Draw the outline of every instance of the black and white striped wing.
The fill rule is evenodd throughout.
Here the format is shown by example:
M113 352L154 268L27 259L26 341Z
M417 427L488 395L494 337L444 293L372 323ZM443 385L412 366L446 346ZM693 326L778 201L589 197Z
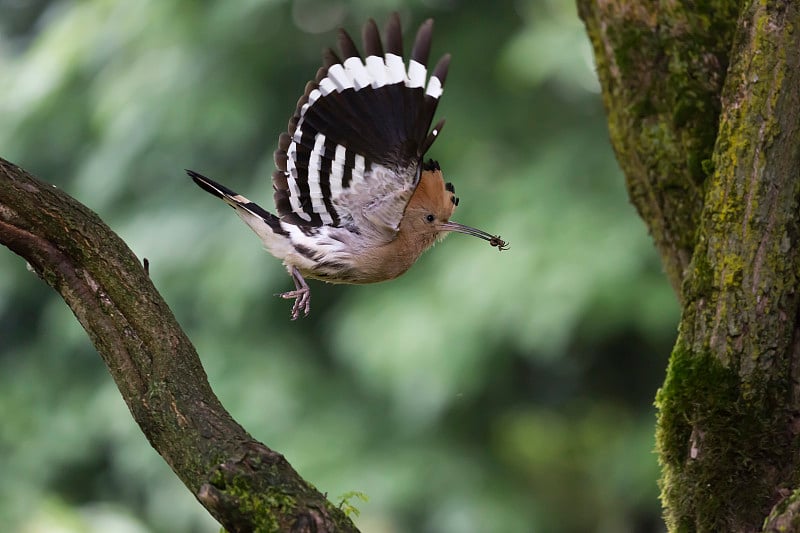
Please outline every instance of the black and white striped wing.
M282 134L275 156L277 169L273 176L276 209L283 220L305 226L342 226L361 230L363 224L370 224L380 231L396 232L406 206L418 183L422 158L443 126L444 120L429 130L442 91L450 59L449 54L441 58L428 79L427 63L430 50L433 21L429 19L420 27L407 66L404 60L399 16L395 13L387 23L385 53L375 22L370 19L362 30L366 59L362 58L350 36L341 29L339 35L340 58L330 49L324 54L324 65L318 72L315 80L308 83L286 133Z

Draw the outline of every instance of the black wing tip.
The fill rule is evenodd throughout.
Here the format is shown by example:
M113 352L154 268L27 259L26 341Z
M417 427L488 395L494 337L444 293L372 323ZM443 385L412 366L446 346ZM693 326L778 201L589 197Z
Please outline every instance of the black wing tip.
M199 187L216 197L224 199L226 195L234 195L237 194L207 177L195 171L189 169L185 169L186 172Z
M369 18L362 29L362 44L363 42L365 56L383 56L383 47L380 38L380 34L376 23L373 18Z
M338 45L343 58L346 59L350 57L361 57L353 40L347 31L342 28L338 28Z
M434 21L431 17L421 24L417 32L411 55L411 59L423 65L427 65L431 47Z
M205 176L197 172L190 169L184 169L190 178L191 177L194 182L200 186L203 187L210 183L215 183Z
M438 78L443 88L445 83L452 55L449 53L445 53L439 60L433 70L432 76Z
M401 56L403 56L402 33L402 28L399 13L396 11L391 13L387 21L385 28L386 47L386 52Z
M323 50L323 66L317 73L315 80L317 83L327 74L327 70L332 66L341 63L341 60L333 49L328 47Z
M288 235L284 229L280 227L280 220L274 215L257 204L242 197L232 190L203 175L189 169L185 169L187 173L199 187L218 198L222 199L232 207L236 209L242 209L262 219L274 232L285 235ZM288 196L286 200L288 203Z
M445 122L444 118L437 123L424 140L420 145L419 150L417 155L420 157L424 156L438 137L444 126Z

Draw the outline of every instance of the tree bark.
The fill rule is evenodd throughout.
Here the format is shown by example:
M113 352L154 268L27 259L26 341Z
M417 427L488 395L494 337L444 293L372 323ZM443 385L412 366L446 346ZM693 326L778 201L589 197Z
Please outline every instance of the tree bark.
M89 335L108 368L132 414L149 441L193 494L228 531L356 532L355 528L345 514L302 478L279 453L254 440L224 409L211 389L194 349L131 250L91 211L55 187L43 183L6 161L0 158L0 243L24 258L42 279L59 292Z
M662 469L661 489L666 522L671 531L775 531L798 522L800 443L800 332L798 199L800 184L800 4L791 1L703 2L644 2L578 0L579 10L591 37L609 119L611 139L627 181L630 196L651 231L669 277L683 306L678 338L671 356L665 382L657 397L658 414L657 443Z

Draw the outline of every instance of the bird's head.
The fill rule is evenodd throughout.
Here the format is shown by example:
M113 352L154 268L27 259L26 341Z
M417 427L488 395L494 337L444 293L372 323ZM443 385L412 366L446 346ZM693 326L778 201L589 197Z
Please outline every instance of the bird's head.
M445 183L439 164L432 159L423 164L423 168L418 186L408 204L403 219L410 234L417 236L425 249L435 242L443 238L450 232L457 232L475 236L490 242L491 246L496 246L500 250L507 250L507 244L500 237L450 220L453 213L458 205L459 201L452 183Z

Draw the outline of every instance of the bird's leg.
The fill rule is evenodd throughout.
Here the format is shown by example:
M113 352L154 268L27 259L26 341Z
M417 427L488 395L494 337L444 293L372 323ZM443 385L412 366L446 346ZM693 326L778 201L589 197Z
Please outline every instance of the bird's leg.
M301 309L306 317L310 311L310 289L305 280L296 267L291 266L290 273L295 284L295 290L279 294L282 299L295 299L291 314L292 320L296 320L300 315Z

